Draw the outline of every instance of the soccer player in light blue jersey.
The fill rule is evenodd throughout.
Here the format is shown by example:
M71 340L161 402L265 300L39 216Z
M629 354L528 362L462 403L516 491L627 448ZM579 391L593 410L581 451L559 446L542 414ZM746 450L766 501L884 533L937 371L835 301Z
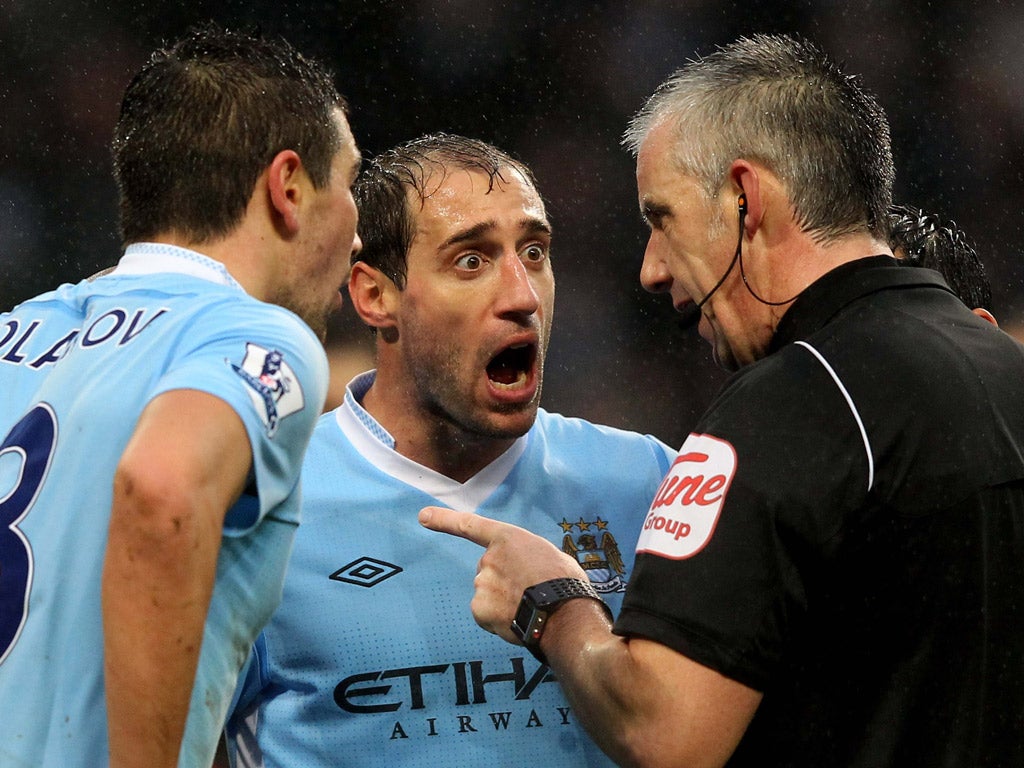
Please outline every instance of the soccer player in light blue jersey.
M228 752L235 766L387 766L391 768L483 766L610 766L584 733L548 667L530 653L479 632L467 611L478 554L467 542L437 536L419 526L416 515L426 503L466 508L534 530L583 565L593 590L615 611L631 574L635 533L675 453L657 439L546 412L538 407L554 299L550 223L529 168L486 143L440 133L416 140L376 157L355 186L364 248L353 264L348 287L355 309L376 334L377 369L354 378L340 407L320 418L303 469L303 515L279 608L261 635L228 722Z
M341 99L328 72L287 45L205 26L152 57L127 88L113 144L125 251L117 266L103 275L32 298L0 318L0 620L0 766L42 768L210 765L239 670L259 629L276 605L298 514L300 462L325 397L327 366L321 342L328 314L338 307L350 254L359 247L351 186L360 163Z

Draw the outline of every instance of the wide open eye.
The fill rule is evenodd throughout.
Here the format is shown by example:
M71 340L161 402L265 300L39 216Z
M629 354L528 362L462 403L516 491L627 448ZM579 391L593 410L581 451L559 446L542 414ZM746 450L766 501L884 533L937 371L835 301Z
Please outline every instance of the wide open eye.
M535 243L525 247L521 253L521 257L526 261L536 263L543 261L547 256L547 250L540 244Z
M467 253L456 260L455 264L459 269L463 269L471 271L475 271L480 269L484 263L483 257L476 253Z

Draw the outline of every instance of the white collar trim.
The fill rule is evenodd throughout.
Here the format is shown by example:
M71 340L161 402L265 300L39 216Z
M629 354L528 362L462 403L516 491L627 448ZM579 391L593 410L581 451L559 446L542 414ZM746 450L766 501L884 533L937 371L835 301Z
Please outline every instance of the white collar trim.
M233 278L222 263L192 250L168 244L160 243L141 242L128 245L113 274L122 275L141 275L159 273L175 273L188 275L207 280L221 285L230 286L243 290L241 285Z
M528 434L517 439L508 450L463 484L413 461L394 450L394 440L362 406L359 401L372 384L375 377L375 371L369 371L356 377L349 383L343 404L335 409L335 420L345 436L359 453L381 471L435 498L455 509L475 511L504 481L526 449Z

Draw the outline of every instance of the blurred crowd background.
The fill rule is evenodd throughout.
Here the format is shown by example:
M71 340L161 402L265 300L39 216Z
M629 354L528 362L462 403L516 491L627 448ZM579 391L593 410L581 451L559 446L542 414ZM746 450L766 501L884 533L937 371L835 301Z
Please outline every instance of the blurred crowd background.
M679 445L724 378L695 330L680 331L666 297L646 295L637 280L646 234L637 211L633 160L618 144L626 122L655 87L682 63L738 36L758 32L790 32L811 37L863 79L889 112L897 167L897 199L957 221L974 241L993 281L996 316L1014 334L1024 322L1024 269L1018 256L1022 222L1016 198L1024 165L1024 79L1017 73L1024 49L1024 6L1001 0L910 2L902 0L732 3L717 0L579 1L569 0L435 0L385 1L189 0L0 0L0 311L63 281L75 281L115 262L120 255L115 192L107 145L125 84L151 50L205 19L282 36L329 63L352 107L351 123L366 156L429 131L451 131L488 140L520 157L534 168L555 228L556 318L544 389L545 408L655 434ZM371 362L371 338L347 308L329 337L337 386Z

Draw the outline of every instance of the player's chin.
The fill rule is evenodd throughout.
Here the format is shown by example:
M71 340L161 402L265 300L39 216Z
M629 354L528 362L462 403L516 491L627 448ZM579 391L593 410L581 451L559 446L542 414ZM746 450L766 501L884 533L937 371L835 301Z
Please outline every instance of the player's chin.
M490 409L483 421L486 425L483 431L492 437L506 439L514 439L526 434L535 422L538 408L537 401L528 403L514 404L506 403Z

